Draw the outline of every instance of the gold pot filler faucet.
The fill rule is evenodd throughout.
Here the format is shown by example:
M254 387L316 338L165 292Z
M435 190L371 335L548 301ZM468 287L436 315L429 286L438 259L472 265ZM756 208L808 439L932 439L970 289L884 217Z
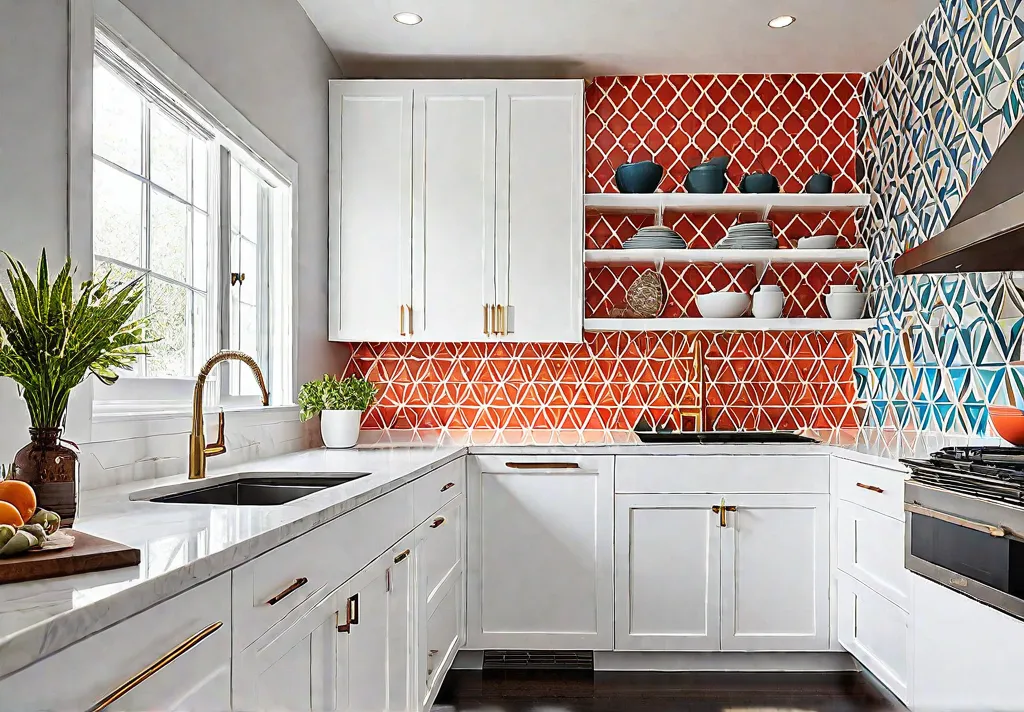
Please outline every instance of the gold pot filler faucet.
M263 406L269 406L269 395L261 369L253 358L240 351L224 350L211 357L200 370L195 384L193 398L192 429L189 444L189 460L188 479L204 479L206 474L206 458L226 453L224 438L224 426L225 422L223 409L219 414L217 440L208 447L205 442L203 408L205 382L213 368L221 362L229 360L237 360L249 366L261 390Z

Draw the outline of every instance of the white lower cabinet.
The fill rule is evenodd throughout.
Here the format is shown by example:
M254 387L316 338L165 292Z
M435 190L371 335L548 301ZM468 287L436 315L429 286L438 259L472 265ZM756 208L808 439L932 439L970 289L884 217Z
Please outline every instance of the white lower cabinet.
M616 591L615 616L615 648L621 650L714 651L720 648L719 632L721 577L720 550L721 530L711 509L721 499L713 495L647 495L620 495L616 497L615 571Z
M727 495L726 526L722 528L722 649L729 651L826 651L829 647L829 495L803 494Z
M106 701L106 711L152 709L209 711L229 709L231 704L230 576L222 575L94 635L0 681L0 709L24 711L57 711L94 708Z
M613 643L613 536L614 462L612 457L518 456L471 456L467 475L468 543L468 644L470 648L610 650Z
M838 637L840 644L906 704L911 704L909 695L911 674L910 657L911 634L908 614L890 601L846 574L840 573L838 581L839 608L838 627Z
M829 643L829 496L822 494L771 495L648 494L616 496L616 650L726 651L826 651Z

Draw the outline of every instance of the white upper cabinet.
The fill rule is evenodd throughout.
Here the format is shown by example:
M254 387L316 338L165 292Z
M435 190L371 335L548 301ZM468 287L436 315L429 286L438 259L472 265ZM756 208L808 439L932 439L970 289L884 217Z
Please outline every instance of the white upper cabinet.
M493 83L461 82L418 82L414 89L413 192L413 335L423 341L469 341L483 338L482 305L494 302L495 152L496 89Z
M503 316L507 340L541 342L580 341L582 331L583 299L583 86L576 81L504 81L498 89L497 138L497 234L496 263L497 303L508 311Z
M329 335L332 340L389 341L404 339L409 332L407 308L412 300L412 203L413 91L410 83L342 81L330 85L330 269Z
M581 81L362 81L331 82L331 208L330 337L335 340L420 341L582 341L583 304L583 85Z

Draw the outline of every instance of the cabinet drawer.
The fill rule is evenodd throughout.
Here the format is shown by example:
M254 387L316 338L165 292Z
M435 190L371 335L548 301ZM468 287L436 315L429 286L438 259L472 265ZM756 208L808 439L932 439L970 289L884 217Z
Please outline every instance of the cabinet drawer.
M834 460L837 473L838 494L841 500L852 502L895 519L903 520L903 493L905 476L903 472L868 465L838 458Z
M91 708L134 677L164 661L168 663L106 707L107 712L118 710L222 710L230 708L230 664L231 660L230 617L230 579L225 574L102 631L0 681L0 708L7 710L78 710Z
M838 637L840 644L906 704L910 705L910 644L911 638L908 614L897 606L880 595L847 575L839 572L838 577Z
M463 497L459 497L434 514L421 524L418 530L417 546L420 586L426 597L428 613L438 604L437 594L443 590L448 582L461 576L465 535L464 521L465 501Z
M667 455L617 456L615 468L615 493L827 493L829 488L829 455L788 456L780 455L737 456L727 455Z
M910 584L909 572L904 568L904 522L878 513L848 501L840 501L838 508L838 568L882 595L905 610L909 610Z
M458 650L461 635L462 583L460 579L443 589L436 608L427 620L422 650L424 683L423 691L424 709L429 709L429 704L433 699L445 674L450 667Z
M412 487L406 486L371 501L343 515L236 568L232 573L233 619L233 642L235 651L241 651L276 624L307 599L315 595L323 596L348 579L413 529Z
M415 520L417 524L424 521L448 502L463 494L465 490L466 460L462 457L427 474L412 483L415 503Z

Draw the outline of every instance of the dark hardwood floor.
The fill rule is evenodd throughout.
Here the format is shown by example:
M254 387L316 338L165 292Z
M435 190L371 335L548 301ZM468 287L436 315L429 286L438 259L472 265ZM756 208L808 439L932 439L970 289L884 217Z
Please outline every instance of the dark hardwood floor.
M851 712L863 710L905 710L898 702L879 691L867 677L857 673L597 673L531 671L453 671L448 674L434 711L485 712L655 712Z

